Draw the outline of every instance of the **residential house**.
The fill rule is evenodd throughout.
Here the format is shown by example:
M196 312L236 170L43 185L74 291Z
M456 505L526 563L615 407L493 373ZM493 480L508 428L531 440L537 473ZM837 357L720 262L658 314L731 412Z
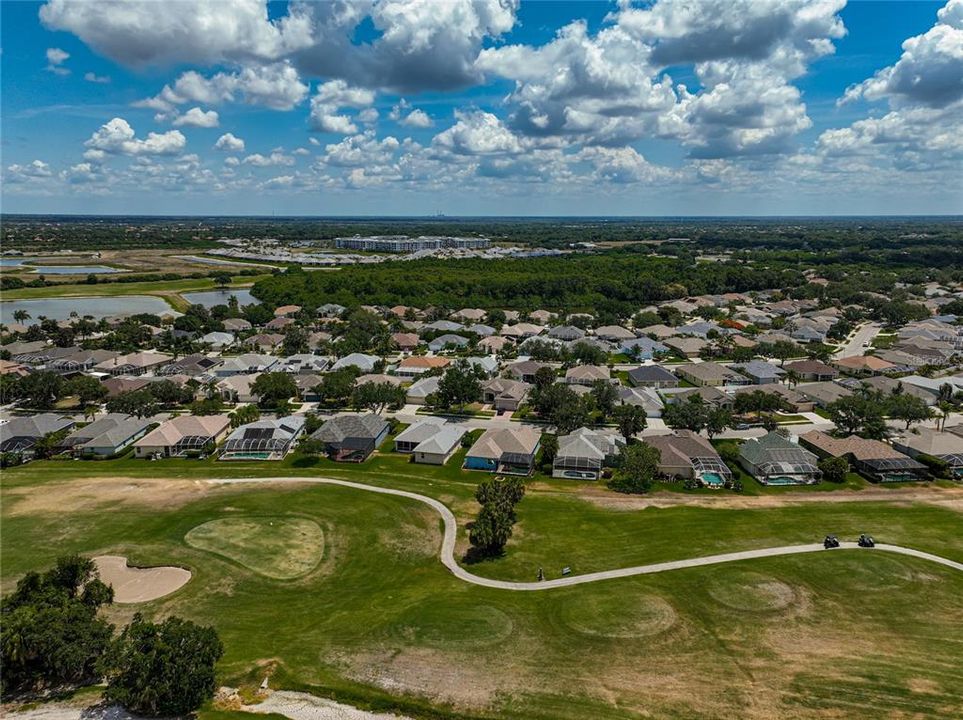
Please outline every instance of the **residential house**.
M601 475L603 467L612 467L625 443L622 438L610 432L594 430L583 427L567 435L558 437L558 450L554 459L552 476L558 478L597 480Z
M668 338L663 341L664 345L672 350L676 350L682 356L691 358L698 357L703 350L709 347L710 343L698 337L688 337L674 336Z
M361 353L352 353L339 359L331 366L331 370L334 371L353 366L357 368L364 373L368 373L373 372L375 365L380 362L380 357Z
M339 415L325 422L311 437L323 444L326 453L332 460L344 462L363 462L375 451L389 433L389 424L375 413L369 413L362 415Z
M735 370L749 378L755 385L763 385L779 383L785 374L785 370L771 363L759 360L754 360L744 363L730 364L730 368Z
M295 324L295 320L289 317L275 317L264 325L264 329L272 331L283 331L288 327Z
M684 388L666 389L663 393L666 403L685 402L691 397L698 396L703 403L711 405L721 409L732 410L734 406L733 397L727 393L714 386L702 386L694 388Z
M398 387L404 382L403 378L394 375L390 375L382 373L370 373L356 377L355 384L356 387L369 383L380 384L389 384Z
M317 313L319 317L332 318L336 318L341 316L347 308L341 305L333 303L327 303L318 308Z
M546 335L550 338L565 341L574 341L582 339L586 335L585 331L577 327L569 325L552 327Z
M565 374L565 383L572 385L592 386L597 380L610 381L611 377L609 368L604 366L588 365L578 365L567 370Z
M18 454L25 458L32 457L34 447L40 439L48 435L69 429L75 425L75 420L55 413L42 413L30 416L17 416L0 425L0 452Z
M439 352L448 349L460 349L468 346L470 342L468 338L454 334L444 334L435 338L428 343L428 349L434 352Z
M283 343L284 335L276 333L259 333L244 340L244 346L254 349L261 353L269 354L273 352Z
M622 326L612 325L597 327L594 332L595 336L611 342L619 342L636 338L635 333Z
M883 442L852 435L846 438L838 439L817 430L813 430L799 436L800 443L821 457L842 457L848 459L856 471L872 481L881 482L917 481L927 479L927 471L924 465Z
M793 442L777 431L773 431L758 439L752 438L744 441L739 450L739 461L746 471L764 485L789 485L814 484L819 481L821 474L818 468L818 458L812 453Z
M302 353L281 358L277 364L273 367L273 371L278 372L284 372L292 374L319 374L326 371L330 363L329 359L326 357L308 353Z
M30 373L29 369L23 364L11 361L0 359L0 376L5 375L9 375L17 377L24 377Z
M674 388L679 386L679 379L672 373L660 366L656 365L647 365L628 370L628 380L631 385L637 387L666 388Z
M107 399L112 398L123 393L142 389L150 384L150 379L146 377L127 377L123 376L117 377L111 377L103 379L101 383L107 390Z
M862 356L850 356L836 359L834 362L835 367L841 372L849 375L860 376L878 375L886 372L895 370L897 366L892 363L875 356L869 355Z
M463 324L447 320L438 320L424 325L421 329L422 334L438 332L447 333L456 333L464 329L465 326Z
M275 317L286 317L293 316L300 312L302 308L298 305L283 305L276 308L273 313Z
M149 351L147 352L138 352L116 357L94 366L94 370L112 375L143 375L157 370L173 360L173 356L163 353Z
M499 333L503 336L518 339L523 339L536 336L540 334L544 331L544 327L528 323L518 323L514 325L504 325Z
M711 488L722 488L732 478L732 473L709 441L696 433L686 430L677 430L670 434L643 437L644 443L657 449L660 453L659 472L667 477L680 477L684 479L693 479Z
M281 460L292 450L297 439L303 434L306 418L302 415L290 415L285 417L270 419L262 419L239 427L230 434L225 442L219 460Z
M534 382L535 375L539 369L546 367L554 369L551 364L537 361L528 360L514 363L508 366L507 371L513 378L528 383Z
M164 422L134 443L135 456L140 458L151 457L183 457L193 453L205 452L208 448L212 449L230 431L230 419L225 415L196 416L190 415L180 415Z
M650 360L659 355L663 355L670 352L670 348L662 343L647 337L641 337L623 341L618 344L618 348L620 352L639 361L644 360Z
M298 399L302 402L320 402L322 399L321 395L315 390L323 381L323 376L316 374L296 374L293 378L298 390Z
M447 368L451 362L450 358L433 356L411 356L403 359L398 365L396 371L398 376L406 378L413 378L418 377L426 372L434 370Z
M146 434L154 421L149 418L139 418L119 413L112 413L95 420L82 428L75 430L64 439L61 446L66 450L82 456L110 457L121 452Z
M207 345L216 350L223 349L232 346L235 342L235 337L231 332L214 331L204 335L199 338L199 342Z
M253 327L251 323L245 319L241 318L225 318L222 322L224 329L235 334L249 330Z
M405 333L399 332L391 334L391 341L400 351L409 352L415 350L421 342L420 337L415 333Z
M935 406L938 400L938 395L929 390L910 383L904 383L902 379L897 379L885 376L873 376L859 380L859 384L881 392L887 395L902 393L918 398L928 406Z
M216 390L223 401L231 403L254 403L258 401L258 397L253 392L251 388L261 373L253 373L244 375L231 375L223 378L216 382Z
M195 353L175 360L157 371L157 375L163 376L176 375L185 375L193 377L198 377L211 374L215 368L223 364L223 359L219 357L211 357L202 353Z
M620 404L638 406L643 408L646 413L646 417L653 418L661 417L664 406L662 399L659 396L655 389L648 387L627 387L619 385L617 391Z
M468 364L474 368L477 372L489 377L493 376L498 370L499 364L496 358L492 356L472 356L464 359Z
M440 380L440 376L431 376L418 379L407 388L406 395L406 402L410 404L421 405L426 405L428 396L438 391Z
M504 378L494 378L482 383L482 398L484 403L491 404L496 411L502 411L515 412L527 397L532 387L531 383Z
M823 408L844 397L850 396L853 394L851 390L835 382L818 382L804 385L798 385L796 389L803 396L813 401L814 405L818 407Z
M487 312L485 310L477 308L464 308L452 313L451 316L454 320L472 322L478 322L482 320L487 316Z
M801 360L787 363L783 366L786 371L792 371L796 373L802 382L817 382L830 381L836 379L839 375L838 370L825 363L814 360Z
M257 373L273 371L280 361L278 357L262 354L247 353L225 358L223 363L213 369L213 375L218 378L224 378L239 375L248 375Z
M792 389L780 384L771 384L762 386L745 386L737 388L733 391L735 396L747 392L753 393L760 392L780 397L788 408L795 413L812 412L815 405L813 400L803 395L798 389Z
M62 375L69 375L86 372L90 370L99 364L108 362L121 355L117 352L106 350L80 350L67 356L54 359L47 363L46 369ZM157 370L161 375L167 368L163 367Z
M483 338L477 343L479 350L480 350L492 353L499 353L507 347L513 344L511 339L499 336L492 336L490 337Z
M697 386L711 386L744 385L751 383L748 378L722 365L712 362L677 365L674 369L674 373L679 377Z
M481 338L493 336L496 334L496 329L492 326L476 323L469 326L464 330L467 332L476 335Z
M529 318L534 322L542 325L546 325L557 318L556 314L543 309L538 309L528 314Z
M471 447L466 454L464 465L466 469L517 475L527 475L532 472L536 455L540 446L540 431L527 426L501 429L491 428L485 431Z
M951 477L955 479L963 479L963 437L952 432L942 432L926 427L919 427L903 433L892 440L893 448L915 459L925 456L934 457L947 463Z
M444 465L458 448L465 431L463 426L446 422L437 418L429 418L409 426L395 438L395 451L411 454L415 462L437 465Z

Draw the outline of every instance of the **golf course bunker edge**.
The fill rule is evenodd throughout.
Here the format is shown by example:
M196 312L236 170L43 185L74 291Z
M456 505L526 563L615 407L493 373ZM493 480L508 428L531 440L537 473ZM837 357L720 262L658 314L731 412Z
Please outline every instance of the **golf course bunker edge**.
M191 572L183 568L171 566L162 566L143 568L129 566L125 556L102 555L93 558L101 580L114 589L114 601L118 603L138 603L151 601L171 594L186 584L192 577Z

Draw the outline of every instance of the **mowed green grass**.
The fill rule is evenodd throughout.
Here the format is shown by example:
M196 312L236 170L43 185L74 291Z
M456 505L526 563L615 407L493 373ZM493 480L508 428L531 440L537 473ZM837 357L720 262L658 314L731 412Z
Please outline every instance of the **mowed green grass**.
M274 687L306 689L367 707L397 709L410 715L524 718L714 717L718 718L955 717L963 706L958 664L963 643L963 574L928 563L871 551L830 552L674 572L534 593L498 591L465 584L452 577L437 560L439 517L417 502L332 486L280 484L208 487L202 483L171 482L170 495L112 481L109 476L190 478L295 474L337 476L417 490L445 500L464 521L475 511L470 495L481 476L446 467L427 474L387 456L352 468L297 458L286 464L137 463L43 463L4 473L0 553L4 591L27 569L42 567L64 552L125 554L136 565L173 563L191 568L194 579L177 593L147 605L114 609L119 621L138 609L157 616L175 613L217 627L228 650L219 668L223 683L259 682L270 667ZM883 539L963 559L960 513L942 507L896 502L809 503L782 507L720 509L685 507L614 510L582 499L562 484L539 483L519 505L519 525L505 558L472 566L473 573L532 580L539 564L552 576L565 564L580 572L747 548L816 540L830 530L844 536L868 530ZM274 579L221 551L194 547L184 538L196 528L236 517L313 522L324 531L324 556L316 568L293 580ZM268 542L257 562L264 564L277 549ZM98 504L98 482L112 487Z

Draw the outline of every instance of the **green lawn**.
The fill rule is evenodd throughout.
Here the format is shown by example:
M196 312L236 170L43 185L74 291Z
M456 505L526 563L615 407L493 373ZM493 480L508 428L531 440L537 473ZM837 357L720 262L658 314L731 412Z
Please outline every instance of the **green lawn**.
M575 718L721 718L950 717L963 703L958 671L963 631L963 575L922 561L874 552L840 551L643 576L538 593L516 593L471 586L452 577L437 560L440 519L420 503L339 487L318 485L208 486L203 478L295 475L340 477L417 491L443 500L459 517L462 547L477 482L488 475L459 470L463 449L443 469L417 465L388 452L356 466L293 455L281 463L186 461L43 462L3 472L0 577L6 592L23 572L47 565L62 552L125 554L136 564L178 564L193 570L192 582L166 599L111 610L119 622L139 609L151 616L172 613L217 626L227 651L219 667L221 683L258 685L266 672L273 674L272 687L307 690L359 705L424 717ZM569 565L575 573L756 547L817 540L830 531L847 538L863 532L963 561L960 513L949 506L892 502L777 502L781 498L747 498L738 506L641 507L636 499L601 493L587 499L583 484L538 478L518 507L519 523L504 558L471 566L485 576L531 580L540 565L551 578ZM233 714L211 712L207 720L237 720Z

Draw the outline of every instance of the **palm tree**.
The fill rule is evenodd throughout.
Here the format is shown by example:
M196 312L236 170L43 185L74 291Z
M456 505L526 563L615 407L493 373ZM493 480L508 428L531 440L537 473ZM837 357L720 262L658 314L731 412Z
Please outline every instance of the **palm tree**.
M801 377L797 371L791 369L786 371L785 375L785 379L790 389L791 389L801 381Z
M23 309L14 310L13 317L15 321L22 324L26 320L31 318L30 313Z
M84 415L85 419L89 422L93 421L97 414L98 410L97 406L93 405L89 405L84 408Z

